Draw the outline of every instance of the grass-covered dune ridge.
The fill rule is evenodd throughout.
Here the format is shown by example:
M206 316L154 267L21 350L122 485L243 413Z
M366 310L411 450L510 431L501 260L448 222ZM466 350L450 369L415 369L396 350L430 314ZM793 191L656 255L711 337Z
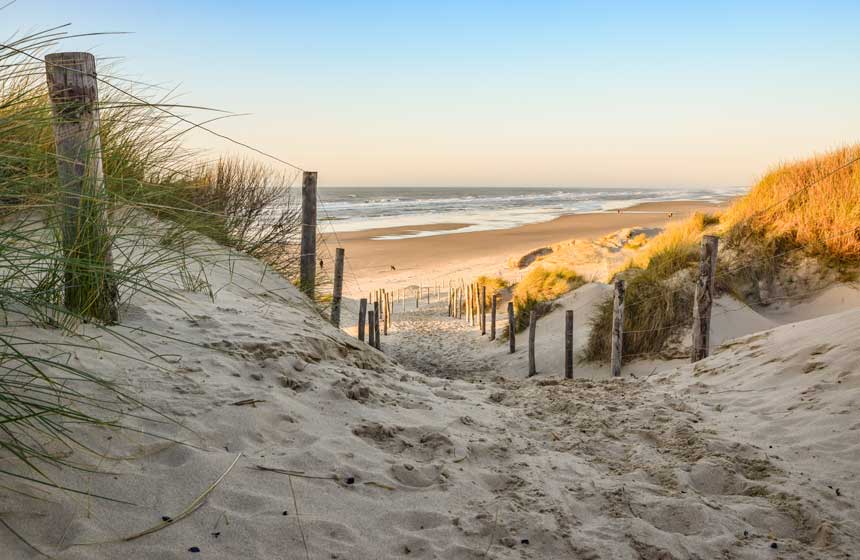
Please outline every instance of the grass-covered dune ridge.
M720 236L720 245L717 270L718 291L731 293L751 305L768 305L776 293L782 298L803 297L809 287L854 275L860 265L860 145L853 145L805 160L779 165L763 176L747 195L736 200L723 212L711 215L697 214L684 222L671 226L644 246L641 252L615 274L627 280L624 328L624 353L628 358L638 355L659 353L665 350L667 343L692 324L693 272L698 263L701 239L705 233ZM593 329L583 357L588 360L604 360L609 358L612 311L612 300L605 300L592 318ZM802 261L806 277L798 282L794 271Z

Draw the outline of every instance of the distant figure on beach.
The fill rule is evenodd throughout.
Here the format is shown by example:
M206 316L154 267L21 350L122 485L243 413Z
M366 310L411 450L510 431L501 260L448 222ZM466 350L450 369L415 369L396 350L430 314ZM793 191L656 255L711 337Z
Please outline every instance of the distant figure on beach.
M396 271L396 269L394 265L390 265L390 269L393 271Z
M619 209L618 208L617 213L620 214L622 213L621 209Z
M323 269L324 267L324 263L323 259L320 259L319 263L320 269Z
M669 218L672 218L673 216L673 212L669 212L668 215Z

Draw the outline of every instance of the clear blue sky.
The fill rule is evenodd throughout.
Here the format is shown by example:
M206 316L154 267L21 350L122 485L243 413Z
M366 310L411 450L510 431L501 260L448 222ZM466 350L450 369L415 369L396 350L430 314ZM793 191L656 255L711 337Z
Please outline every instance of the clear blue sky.
M501 2L457 1L153 2L20 0L0 13L0 36L70 22L74 31L131 31L128 35L72 40L63 49L89 49L101 56L122 56L122 75L180 87L184 101L252 115L214 124L217 129L320 172L323 185L744 186L772 164L860 140L860 2ZM191 143L217 151L240 151L198 134Z

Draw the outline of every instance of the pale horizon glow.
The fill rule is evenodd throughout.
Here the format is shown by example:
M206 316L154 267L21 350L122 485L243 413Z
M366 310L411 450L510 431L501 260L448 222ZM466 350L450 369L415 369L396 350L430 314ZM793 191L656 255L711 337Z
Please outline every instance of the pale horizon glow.
M55 50L91 50L101 57L121 57L120 75L170 87L179 84L180 102L251 114L212 123L212 128L318 173L321 186L466 186L672 188L747 186L776 163L805 157L860 140L859 3L851 2L724 2L707 5L685 2L427 2L185 2L180 5L160 0L144 4L101 0L21 0L0 11L0 38L72 22L72 32L129 31L134 34L74 39ZM194 133L188 143L213 155L227 153L259 157L204 134ZM194 113L195 121L210 118L212 114Z

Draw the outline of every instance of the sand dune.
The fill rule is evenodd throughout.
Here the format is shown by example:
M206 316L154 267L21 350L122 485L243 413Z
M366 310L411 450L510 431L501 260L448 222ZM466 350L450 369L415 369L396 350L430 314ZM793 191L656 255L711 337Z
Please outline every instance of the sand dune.
M31 546L60 559L141 558L317 558L366 559L397 558L455 559L504 558L844 558L857 550L859 530L854 502L860 490L856 411L860 377L856 339L860 318L857 308L795 324L748 310L714 319L718 349L704 362L636 362L625 367L625 378L608 380L604 365L577 366L575 381L561 380L560 316L564 307L578 307L576 345L585 344L588 310L610 288L594 282L561 299L559 309L539 322L538 377L526 379L525 339L513 356L504 342L489 343L475 328L446 317L442 300L398 314L380 353L327 324L291 286L250 259L239 257L229 266L210 263L207 273L214 295L183 291L180 278L172 278L182 306L140 296L132 301L122 332L148 350L132 350L120 338L100 337L102 351L74 349L70 363L103 374L179 423L140 419L151 414L129 403L125 430L87 428L80 439L99 454L70 456L95 472L48 469L51 479L85 494L47 492L34 483L7 478L0 516L16 532L0 531L3 560L40 557ZM15 333L43 341L46 356L66 339L55 331L18 326ZM820 295L828 313L858 302L846 287ZM182 513L223 476L199 508L182 518ZM162 530L125 541L164 522ZM3 468L23 472L21 466L5 460ZM153 432L169 439L152 438L134 430Z

